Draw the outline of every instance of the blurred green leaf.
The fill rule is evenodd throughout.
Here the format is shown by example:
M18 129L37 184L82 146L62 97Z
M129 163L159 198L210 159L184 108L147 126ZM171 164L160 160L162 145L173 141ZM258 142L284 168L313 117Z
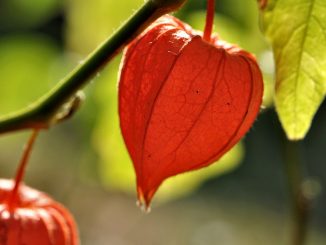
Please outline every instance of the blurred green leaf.
M274 98L275 76L274 72L275 68L273 56L273 54L271 50L265 50L267 51L261 53L258 58L259 62L260 68L263 74L264 84L264 90L263 101L262 105L264 108L268 107L272 107L274 104Z
M304 138L310 127L313 117L324 98L326 93L326 14L326 2L323 0L270 0L267 8L264 14L264 22L266 35L270 38L274 51L276 66L276 108L280 119L289 139L296 140Z
M274 104L274 87L275 85L273 81L274 81L274 77L268 74L264 74L263 76L264 82L264 92L262 106L264 108L272 107Z
M25 108L29 103L33 102L50 89L50 82L53 82L52 67L59 56L59 51L54 43L50 40L42 36L13 36L0 39L0 112L1 114L8 113L20 109Z
M252 30L257 29L257 16L258 12L257 1L255 0L247 0L243 1L235 0L219 0L217 1L216 2L216 9L222 13L230 17L240 25L242 30L243 29Z
M0 10L0 19L2 24L6 27L29 27L36 26L45 22L56 13L59 8L60 4L63 0L4 0L2 7Z
M144 1L142 0L127 0L119 1L95 0L91 1L87 0L69 0L67 7L67 40L69 48L74 51L83 54L87 54L92 51L100 43L106 39L132 14L134 10L138 8Z

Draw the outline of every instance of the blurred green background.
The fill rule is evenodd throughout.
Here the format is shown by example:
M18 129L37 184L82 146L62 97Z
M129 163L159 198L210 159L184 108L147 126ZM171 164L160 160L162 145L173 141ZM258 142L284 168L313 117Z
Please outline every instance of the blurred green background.
M254 125L243 141L215 165L196 172L183 174L165 182L154 199L152 212L146 216L136 206L135 179L131 163L124 147L118 126L117 107L117 85L120 56L108 65L85 90L87 100L79 112L71 120L42 133L35 148L25 179L27 184L50 194L69 208L78 222L83 245L209 245L213 244L232 245L289 244L292 226L291 211L285 167L287 143L273 107L273 57L269 46L261 34L260 18L255 0L218 0L216 8L215 29L223 39L237 44L255 54L264 73L265 84L264 107ZM142 4L144 0L0 0L0 116L24 107L38 98L52 87L100 43L104 40L129 16ZM307 245L326 245L326 195L322 188L326 186L326 162L325 158L326 136L326 112L324 103L321 107L305 140L296 144L301 166L309 178L307 182L316 196L310 218ZM12 178L24 144L29 134L25 132L1 135L0 140L0 178ZM175 15L198 29L203 29L205 17L205 1L189 0L186 6Z

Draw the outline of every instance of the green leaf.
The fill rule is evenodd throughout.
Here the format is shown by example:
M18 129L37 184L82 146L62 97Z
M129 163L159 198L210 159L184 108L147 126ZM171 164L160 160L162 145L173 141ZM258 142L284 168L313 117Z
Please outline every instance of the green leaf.
M9 0L1 1L0 16L0 22L2 27L9 28L24 28L37 27L45 23L51 19L59 13L61 5L64 4L62 0Z
M272 42L276 67L276 87L275 96L276 108L281 122L290 140L298 140L304 138L310 127L313 117L324 98L326 93L326 0L270 0L268 5L263 15L266 34Z
M108 0L96 0L90 1L70 0L66 11L67 25L67 41L69 49L75 52L85 55L94 50L99 44L105 40L139 7L144 3L144 0L122 0L118 1Z
M59 50L53 41L41 35L8 35L0 40L0 116L13 111L20 109L41 97L49 88L53 82L57 80L57 77L53 69L60 56Z

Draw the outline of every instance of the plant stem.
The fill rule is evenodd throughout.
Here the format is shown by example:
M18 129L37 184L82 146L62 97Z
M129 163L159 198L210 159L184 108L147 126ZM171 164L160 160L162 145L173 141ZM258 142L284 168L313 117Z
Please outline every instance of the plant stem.
M310 207L311 200L306 196L303 190L302 186L304 178L302 172L300 164L301 161L299 147L299 142L291 142L285 139L286 140L285 147L285 164L290 194L292 202L293 212L293 226L294 224L292 239L292 245L304 245L307 232Z
M211 37L212 33L214 20L215 8L215 0L207 0L207 9L206 20L205 27L204 31L203 38L205 41L209 42L211 41Z
M86 58L86 60L76 68L54 87L51 91L27 108L10 115L0 118L0 134L7 132L31 128L39 129L46 128L57 122L55 117L65 103L67 103L79 90L83 88L98 71L126 46L134 38L146 28L154 21L161 16L169 12L174 11L181 7L187 0L148 0L138 11L108 39Z
M36 139L39 132L39 130L34 130L26 145L24 149L22 158L19 165L18 169L16 173L15 180L14 188L12 190L9 198L7 204L9 208L10 211L14 211L13 210L17 201L18 196L18 192L20 184L22 181L25 171L27 164L29 160L32 149Z
M260 9L263 10L267 7L268 1L269 0L258 0L259 6Z

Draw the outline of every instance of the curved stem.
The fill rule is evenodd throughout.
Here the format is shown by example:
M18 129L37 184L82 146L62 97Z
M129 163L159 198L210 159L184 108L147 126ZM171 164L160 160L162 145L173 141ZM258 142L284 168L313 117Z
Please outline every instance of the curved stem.
M215 0L207 0L207 7L206 22L204 31L203 38L205 41L209 42L211 41L211 37L212 33L214 20L215 6Z
M83 88L96 73L128 44L133 39L159 17L169 12L174 11L181 7L187 0L148 0L138 11L108 39L86 58L86 60L65 77L61 82L48 93L29 107L13 114L0 118L0 133L2 133L30 128L38 128L36 129L46 128L57 122L55 116L65 103L67 103L79 90Z
M10 211L11 211L15 208L15 204L17 200L19 187L24 175L27 164L30 157L31 152L36 139L39 132L39 130L34 130L26 145L24 149L22 158L20 162L20 164L16 173L15 182L14 186L11 192L9 199L7 203L8 206Z

